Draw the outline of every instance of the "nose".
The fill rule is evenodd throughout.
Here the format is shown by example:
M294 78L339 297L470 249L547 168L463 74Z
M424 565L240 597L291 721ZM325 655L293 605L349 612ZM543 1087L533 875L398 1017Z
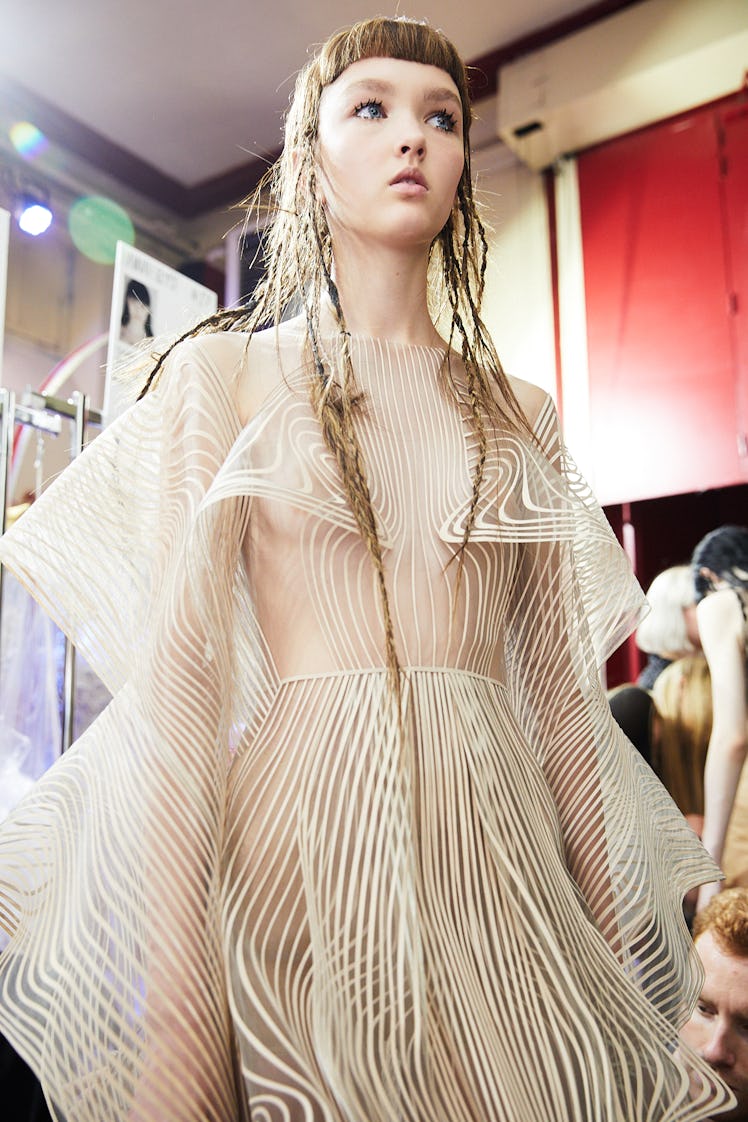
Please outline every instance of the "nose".
M729 1026L716 1022L708 1040L701 1050L702 1058L715 1068L731 1068L735 1062L735 1049L731 1031Z
M425 151L425 144L421 142L419 143L403 143L400 147L400 151L402 155L406 155L412 152L420 157L424 155Z
M404 126L404 130L401 134L398 147L400 154L404 156L412 154L420 158L425 155L426 145L426 138L423 125L419 121L413 120Z

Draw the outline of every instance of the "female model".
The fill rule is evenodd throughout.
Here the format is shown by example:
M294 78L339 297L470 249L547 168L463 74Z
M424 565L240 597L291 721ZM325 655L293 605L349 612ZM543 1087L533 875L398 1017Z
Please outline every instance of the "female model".
M704 1064L677 1046L677 1029L699 987L680 910L683 892L715 871L664 792L611 720L596 666L637 621L641 599L602 515L561 449L553 406L538 388L506 378L478 316L486 249L469 182L469 98L463 64L443 35L412 21L371 19L334 36L299 76L275 179L266 281L254 310L221 313L168 354L141 401L96 440L1 551L67 627L116 696L96 725L26 801L3 833L1 909L12 939L3 967L1 1024L41 1072L53 1102L70 1121L289 1122L589 1122L707 1118L728 1096Z

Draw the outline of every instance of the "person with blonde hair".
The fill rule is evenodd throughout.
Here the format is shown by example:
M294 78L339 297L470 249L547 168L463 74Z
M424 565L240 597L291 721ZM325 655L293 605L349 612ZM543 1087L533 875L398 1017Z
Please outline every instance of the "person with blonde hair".
M679 565L665 569L654 578L646 593L650 611L642 620L635 632L636 647L648 655L647 663L637 678L637 684L645 689L652 689L660 673L674 660L697 652L700 648L696 610L695 592L689 565Z
M711 679L708 663L703 656L696 655L675 660L663 670L654 684L652 695L656 711L651 759L652 766L682 812L688 816L702 817L704 812L704 769L712 725Z
M72 1122L525 1122L700 1120L730 1098L707 1064L676 1042L699 984L680 910L682 894L716 872L671 800L612 720L600 681L599 664L635 625L643 604L624 554L562 445L554 407L544 392L505 374L480 316L488 247L471 186L468 76L455 48L441 33L413 20L372 18L334 34L300 72L287 120L284 153L271 175L266 278L251 309L221 311L163 355L141 399L102 433L2 543L0 554L53 611L112 688L113 702L0 829L0 921L11 937L0 963L0 1025L41 1076L52 1104ZM692 1100L692 1075L706 1088Z

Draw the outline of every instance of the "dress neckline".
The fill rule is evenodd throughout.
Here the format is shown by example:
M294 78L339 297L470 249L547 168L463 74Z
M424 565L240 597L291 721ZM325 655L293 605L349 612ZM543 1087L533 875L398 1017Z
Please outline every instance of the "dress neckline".
M446 342L442 341L441 345L414 343L390 339L385 337L375 336L353 333L349 333L352 342L361 345L375 345L391 349L427 352L433 352L443 356L449 352ZM334 336L324 336L325 340L337 338Z
M351 342L361 346L376 346L393 350L433 353L444 356L451 352L446 341L439 336L440 342L431 344L410 342L397 340L386 337L356 332L347 332ZM307 337L306 326L302 317L295 317L296 321L287 321L279 326L281 332L285 329L288 333L297 336L299 342L303 343ZM323 329L319 337L320 343L325 347L334 348L340 342L340 333Z

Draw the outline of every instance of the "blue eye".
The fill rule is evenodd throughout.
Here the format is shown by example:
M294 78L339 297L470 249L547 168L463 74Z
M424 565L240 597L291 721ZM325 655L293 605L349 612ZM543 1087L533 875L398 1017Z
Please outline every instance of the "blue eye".
M457 125L457 120L454 114L444 109L435 113L429 118L435 125L440 130L448 132L455 132Z
M380 119L384 117L384 114L382 102L375 99L371 99L360 103L355 108L354 115L363 119Z

